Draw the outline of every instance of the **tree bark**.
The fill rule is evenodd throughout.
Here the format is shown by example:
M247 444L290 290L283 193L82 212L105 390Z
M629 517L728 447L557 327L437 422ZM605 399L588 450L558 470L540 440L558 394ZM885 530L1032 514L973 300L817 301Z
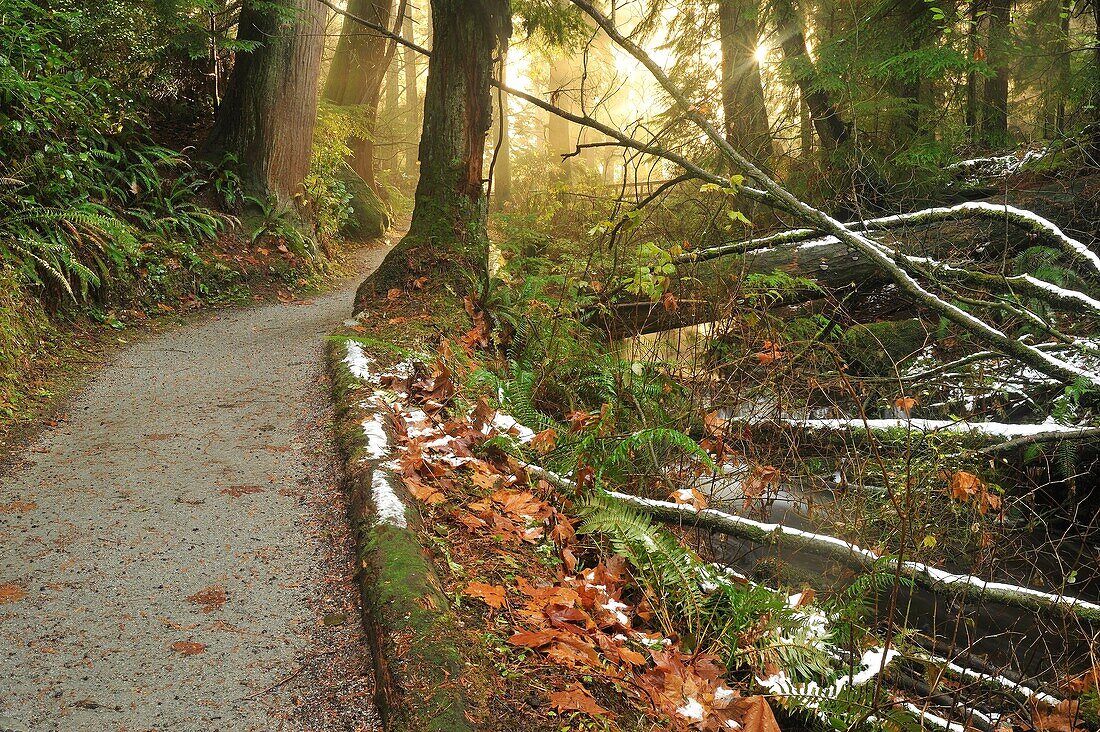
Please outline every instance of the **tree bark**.
M492 119L491 79L495 52L504 48L511 33L511 13L509 0L433 0L432 5L433 44L424 99L424 124L419 149L421 172L416 190L414 209L408 233L388 255L378 270L361 285L356 295L356 312L361 310L380 293L405 286L413 276L427 275L437 287L459 284L464 271L484 278L488 252L483 167L486 138Z
M767 167L773 154L773 148L764 94L756 52L759 41L758 8L754 0L720 0L718 9L722 63L722 101L726 137L732 146L743 151L756 163Z
M417 85L417 53L410 48L406 47L403 52L405 107L405 121L403 129L407 131L408 140L405 157L405 174L410 181L417 178L417 148L415 142L420 126L420 110L419 95ZM410 40L414 40L414 21L411 7L405 18L403 35Z
M1008 130L1008 104L1009 72L1007 59L1011 0L990 0L988 46L987 53L993 61L995 75L985 80L981 129L985 143L993 147L1001 147L1009 143Z
M239 52L213 127L204 145L204 154L214 157L233 154L241 167L243 184L251 195L274 198L287 205L292 201L308 173L313 133L316 119L316 103L326 10L313 0L284 0L278 8L267 2L246 0L240 14L238 39L259 44L251 53Z
M774 0L773 10L782 41L781 45L785 62L808 108L819 138L826 147L834 149L846 143L850 136L850 124L844 121L829 95L817 82L817 71L809 54L802 23L791 0Z
M388 39L345 16L335 54L323 94L326 100L338 106L356 107L361 115L367 134L350 138L347 143L352 152L349 163L354 171L373 189L377 190L373 133L377 116L382 83L388 66L386 56ZM391 0L349 0L348 12L387 27L390 22L392 4Z

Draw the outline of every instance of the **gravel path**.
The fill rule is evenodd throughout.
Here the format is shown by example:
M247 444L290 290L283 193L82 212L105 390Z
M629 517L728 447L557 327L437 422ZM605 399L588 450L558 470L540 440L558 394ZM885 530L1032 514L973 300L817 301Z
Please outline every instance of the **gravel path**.
M329 431L328 396L322 373L322 336L349 315L356 279L311 300L224 311L129 346L71 402L57 425L44 431L0 482L0 730L186 731L259 730L370 730L376 727L370 700L369 652L362 638L343 500ZM359 273L378 265L384 249L361 252Z

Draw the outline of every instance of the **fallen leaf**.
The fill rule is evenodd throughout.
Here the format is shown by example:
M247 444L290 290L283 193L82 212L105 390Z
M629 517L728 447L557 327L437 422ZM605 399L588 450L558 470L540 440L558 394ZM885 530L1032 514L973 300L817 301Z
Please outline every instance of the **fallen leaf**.
M15 501L5 504L0 504L0 514L5 514L24 513L36 509L38 505L34 502L20 501Z
M761 696L753 696L736 699L731 705L731 710L738 715L742 729L746 732L781 732L772 710L765 697Z
M559 712L578 711L593 715L607 714L607 710L601 707L586 689L579 682L574 682L567 690L550 693L551 706Z
M895 407L907 416L909 416L913 407L917 404L917 400L915 398L907 396L901 396L894 401Z
M464 591L466 595L480 599L493 608L498 609L504 606L506 589L502 586L478 582L471 582L466 587Z
M172 644L172 649L182 655L187 656L195 655L204 652L207 646L201 643L188 641L177 641Z
M403 292L401 288L395 288L390 288L387 292L387 300L392 301L399 299L402 296Z
M521 631L514 634L509 638L508 643L513 645L534 648L539 648L548 644L560 636L561 632L554 629L547 629L538 631Z
M26 591L19 583L9 582L0 584L0 604L4 604L19 601L26 597Z
M207 613L213 612L220 609L225 603L227 599L226 590L222 587L217 585L213 585L205 588L186 598L190 602L197 604L203 605L202 612Z

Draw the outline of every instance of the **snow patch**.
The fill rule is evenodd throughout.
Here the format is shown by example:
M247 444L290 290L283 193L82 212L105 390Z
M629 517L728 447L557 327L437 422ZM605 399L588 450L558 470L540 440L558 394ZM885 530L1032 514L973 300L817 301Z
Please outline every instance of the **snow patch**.
M365 382L372 383L378 383L377 379L372 373L370 367L372 359L365 354L359 343L353 340L348 340L346 343L346 355L343 361L352 375L357 378Z
M382 470L375 470L372 479L372 496L378 523L385 524L401 528L407 528L407 522L405 516L405 506L392 487L388 478Z

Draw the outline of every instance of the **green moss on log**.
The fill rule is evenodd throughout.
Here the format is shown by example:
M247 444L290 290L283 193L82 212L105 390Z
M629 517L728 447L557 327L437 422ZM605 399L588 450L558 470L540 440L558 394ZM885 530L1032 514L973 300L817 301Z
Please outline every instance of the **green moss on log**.
M341 233L351 241L368 241L382 237L391 224L389 209L378 195L359 175L348 169L339 177L351 195L350 207L351 211Z
M867 375L886 376L893 374L897 363L912 355L923 347L926 339L926 330L920 321L916 319L898 320L852 326L844 333L841 344L843 353L848 362Z

